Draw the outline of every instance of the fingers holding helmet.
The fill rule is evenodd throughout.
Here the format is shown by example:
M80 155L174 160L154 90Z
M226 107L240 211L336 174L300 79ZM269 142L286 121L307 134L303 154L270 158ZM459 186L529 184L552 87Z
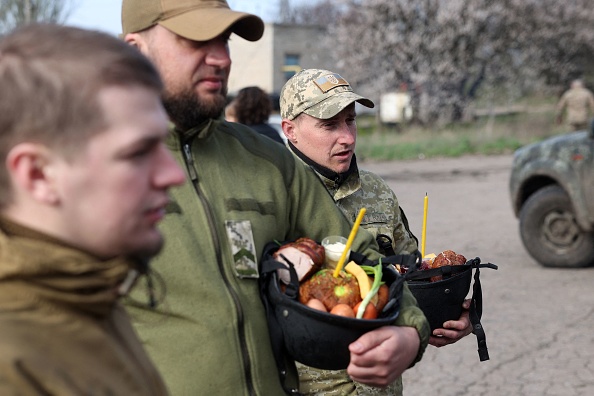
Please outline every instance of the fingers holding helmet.
M439 348L456 342L468 335L472 332L472 325L469 318L469 310L471 302L471 299L466 299L462 305L463 309L460 318L456 320L451 320L447 321L443 324L443 328L439 328L434 330L429 340L429 344Z
M349 376L356 381L370 386L381 387L386 387L404 372L416 358L420 344L419 334L415 328L402 326L385 326L364 334L349 346L350 354L350 363L347 369Z

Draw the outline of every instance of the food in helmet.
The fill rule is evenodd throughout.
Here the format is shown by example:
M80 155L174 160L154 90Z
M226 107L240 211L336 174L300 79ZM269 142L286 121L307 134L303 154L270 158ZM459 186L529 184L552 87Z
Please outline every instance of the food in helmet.
M273 258L278 261L288 266L289 261L295 268L299 282L310 276L321 268L324 262L325 255L324 248L312 239L303 237L298 239L294 242L282 246L274 253ZM278 270L279 277L284 284L290 284L290 276L288 270Z
M451 250L445 250L437 255L431 262L431 268L436 268L447 265L461 265L466 263L466 259L462 254L458 254Z
M458 254L451 250L445 250L437 255L430 263L430 268L438 268L443 266L462 265L466 263L466 259L462 254ZM431 281L438 281L442 279L442 276L435 276L431 277Z
M382 275L382 265L378 263L375 267L367 266L360 266L351 261L347 267L351 269L346 272L340 272L338 276L334 277L334 270L326 268L321 270L300 284L299 295L300 302L307 305L313 304L317 305L320 301L331 314L337 305L347 304L354 313L354 318L375 319L388 302L389 298L389 287L381 281ZM360 289L360 284L366 284L369 289L363 298ZM358 276L353 275L355 272Z
M383 284L379 287L377 295L377 299L376 303L372 298L372 304L373 302L378 313L381 312L389 300L389 287L385 284Z
M300 238L294 242L287 244L279 248L273 255L274 259L288 266L292 264L295 268L300 285L299 292L299 301L311 308L332 313L333 308L339 304L345 304L352 310L359 302L364 301L361 312L353 311L355 316L359 318L365 318L370 316L369 311L374 310L379 313L388 301L388 287L381 282L382 266L371 267L367 266L360 266L354 262L349 262L344 268L346 272L340 272L339 276L334 277L334 270L330 268L319 269L323 266L325 253L324 247L310 238ZM290 283L290 274L288 270L278 269L278 278L282 281L281 288ZM367 304L374 307L367 308Z
M338 304L346 304L352 307L361 300L359 288L356 278L351 274L342 272L335 278L333 274L334 271L330 269L322 269L300 284L299 293L299 298L301 303L306 304L310 299L314 298L320 300L329 312Z
M466 258L462 255L458 254L451 250L445 250L437 255L433 254L427 255L423 258L422 263L419 268L419 270L427 270L437 268L444 266L462 265L467 262ZM405 274L408 270L408 268L403 266L398 266L398 270L401 274ZM442 276L434 276L429 280L433 282L442 279Z
M339 236L330 236L322 239L322 245L325 250L326 261L325 259L326 268L335 269L337 266L346 248L347 239L343 237ZM347 258L350 253L350 248L346 255Z
M357 318L363 318L368 306L377 303L379 290L382 284L382 269L381 258L379 264L374 267L366 266L361 267L365 272L373 276L373 281L370 290L362 300L357 309L355 313Z
M421 268L420 269L422 270L431 268L431 265L436 256L436 254L432 253L425 255L422 260Z
M312 298L305 304L309 307L313 309L319 310L325 312L327 312L327 310L323 303L318 299Z
M340 304L335 305L329 313L333 314L346 317L355 318L355 313L353 309L348 305L343 303L338 303Z
M378 311L373 303L369 303L366 307L362 316L363 319L376 319L378 315ZM353 309L354 312L357 313L362 302L358 302Z
M368 294L371 288L372 282L371 283L367 274L364 269L353 261L350 261L344 268L346 272L351 274L355 276L359 285L360 293L362 300Z

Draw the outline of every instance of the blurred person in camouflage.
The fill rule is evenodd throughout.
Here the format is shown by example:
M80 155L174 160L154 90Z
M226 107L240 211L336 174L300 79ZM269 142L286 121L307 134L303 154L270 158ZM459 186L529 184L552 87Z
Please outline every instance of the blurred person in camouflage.
M580 130L585 130L588 126L588 122L594 111L594 96L591 91L585 88L581 80L577 79L572 81L570 89L565 92L558 103L556 109L557 113L556 118L557 124L561 124L565 113L567 123L571 129L575 131Z
M372 109L375 104L370 100L354 93L348 82L338 74L327 70L305 69L293 76L282 88L280 98L280 108L283 128L290 151L314 170L334 199L337 205L353 222L362 207L367 208L361 226L377 238L385 255L410 253L418 249L418 241L409 229L406 217L398 202L397 197L384 180L375 174L358 168L355 152L357 132L355 102ZM345 370L322 370L298 364L302 392L306 394L343 395L402 395L402 381L400 377L386 388L371 387L351 380ZM435 329L429 343L438 347L454 343L472 332L472 327L468 314L470 299L464 302L464 310L459 320L446 322L443 329Z

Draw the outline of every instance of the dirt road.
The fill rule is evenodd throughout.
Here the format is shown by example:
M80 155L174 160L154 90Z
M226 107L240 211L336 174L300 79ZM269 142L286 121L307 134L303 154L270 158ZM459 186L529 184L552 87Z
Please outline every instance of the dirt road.
M525 252L519 236L517 220L512 213L508 191L508 180L512 156L503 156L421 160L378 163L363 162L360 167L376 172L388 182L396 193L409 219L412 231L420 238L422 226L423 200L426 192L429 196L426 245L426 253L452 249L470 258L478 256L482 261L498 264L499 270L481 270L484 303L482 323L486 333L490 360L480 363L476 349L476 339L472 334L456 344L439 349L429 346L422 361L404 374L405 396L434 395L553 396L594 395L594 268L565 270L542 268Z

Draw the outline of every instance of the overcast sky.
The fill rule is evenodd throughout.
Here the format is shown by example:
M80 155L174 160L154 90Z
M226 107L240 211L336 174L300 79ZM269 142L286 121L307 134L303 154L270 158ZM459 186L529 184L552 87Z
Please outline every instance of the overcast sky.
M67 22L67 24L90 29L95 29L105 31L114 35L121 33L121 26L120 17L122 0L73 0L73 10ZM277 16L279 0L227 0L232 9L252 13L259 16L266 22L270 22ZM292 5L308 3L314 3L318 0L291 0Z

